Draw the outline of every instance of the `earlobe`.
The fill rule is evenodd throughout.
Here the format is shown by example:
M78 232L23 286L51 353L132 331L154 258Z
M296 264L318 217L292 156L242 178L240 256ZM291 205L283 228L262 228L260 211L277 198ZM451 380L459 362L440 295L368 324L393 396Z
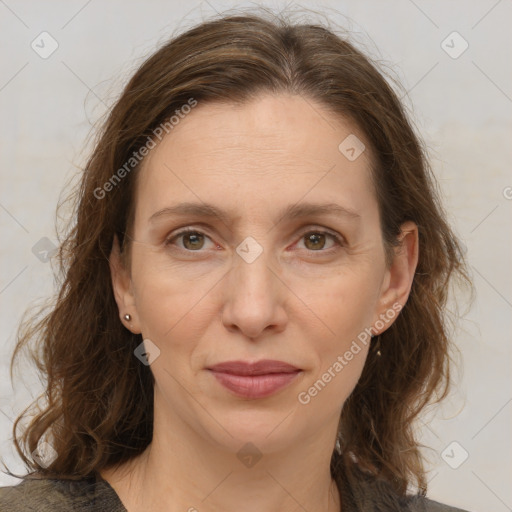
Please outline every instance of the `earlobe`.
M122 257L118 238L115 235L109 260L109 264L114 295L118 307L120 319L127 329L136 334L141 333L136 307L131 278L129 271L125 266Z
M378 314L386 313L388 310L397 308L402 309L408 300L418 262L419 252L419 244L418 227L413 221L407 221L401 227L401 233L398 238L401 245L395 248L393 260L389 268L386 272L386 277L384 281L379 302L380 305ZM381 332L387 329L391 324L388 324Z

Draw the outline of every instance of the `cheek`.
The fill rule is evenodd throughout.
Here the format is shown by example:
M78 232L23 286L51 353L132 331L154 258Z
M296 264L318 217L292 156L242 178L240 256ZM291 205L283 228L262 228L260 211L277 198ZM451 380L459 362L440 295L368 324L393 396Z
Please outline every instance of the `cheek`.
M355 387L361 375L367 355L368 347L359 346L355 349L351 344L344 350L339 350L326 359L319 372L310 378L305 380L297 395L298 403L309 409L309 414L322 421L333 415L338 416L345 402Z
M297 280L292 288L296 293L307 305L311 313L308 317L310 321L314 320L317 332L324 341L323 352L341 348L371 324L377 304L380 288L380 277L375 269L362 266L357 269L351 268L315 279L314 283L307 279Z
M303 319L302 330L309 339L310 347L316 363L311 369L311 374L302 387L303 395L299 396L299 402L304 404L315 401L318 405L327 403L336 404L336 409L340 408L355 386L362 372L370 344L370 336L366 330L370 328L378 295L378 276L376 271L366 268L359 271L344 272L316 282L317 286L313 287L305 282L302 289L297 288L312 314Z
M310 417L314 417L321 423L326 421L333 416L338 417L345 402L356 386L360 378L368 353L370 337L366 338L366 343L360 342L357 336L360 332L357 325L365 315L361 315L360 319L348 316L340 317L337 324L338 330L334 336L330 336L315 344L316 358L317 365L305 374L303 382L298 390L296 398L299 404Z
M142 334L156 343L161 349L170 344L175 345L190 345L189 340L194 339L194 330L199 331L201 318L205 321L207 314L204 310L208 295L215 283L213 276L204 276L200 279L192 280L178 268L168 266L149 254L141 254L138 258L134 258L132 275L137 313L141 323Z

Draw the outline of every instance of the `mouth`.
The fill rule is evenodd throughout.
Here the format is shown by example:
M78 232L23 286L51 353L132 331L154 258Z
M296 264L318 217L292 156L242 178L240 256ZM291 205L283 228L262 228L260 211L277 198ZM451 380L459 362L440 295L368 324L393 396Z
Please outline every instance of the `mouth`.
M218 382L234 394L240 397L256 399L270 396L290 384L302 371L300 368L282 361L270 360L264 360L253 363L244 361L231 361L217 364L207 368L215 377Z

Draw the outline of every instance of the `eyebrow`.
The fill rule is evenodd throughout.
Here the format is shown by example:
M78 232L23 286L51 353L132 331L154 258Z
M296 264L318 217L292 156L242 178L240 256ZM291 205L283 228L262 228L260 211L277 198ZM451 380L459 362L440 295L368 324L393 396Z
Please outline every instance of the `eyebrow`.
M283 209L278 216L278 222L285 218L291 220L305 217L330 215L349 219L350 220L360 220L361 216L355 211L335 203L302 203L290 205ZM229 213L218 208L212 204L204 203L184 202L172 206L166 207L154 213L150 216L149 221L153 222L160 218L170 216L191 216L208 218L215 217L227 225L231 219Z

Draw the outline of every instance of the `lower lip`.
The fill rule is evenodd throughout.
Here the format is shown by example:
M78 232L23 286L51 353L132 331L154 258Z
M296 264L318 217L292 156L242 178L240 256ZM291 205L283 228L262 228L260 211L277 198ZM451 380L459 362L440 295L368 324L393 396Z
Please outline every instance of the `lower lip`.
M301 371L297 371L292 373L277 373L253 376L248 376L236 375L210 370L220 383L238 396L248 398L263 398L272 395L292 382Z

